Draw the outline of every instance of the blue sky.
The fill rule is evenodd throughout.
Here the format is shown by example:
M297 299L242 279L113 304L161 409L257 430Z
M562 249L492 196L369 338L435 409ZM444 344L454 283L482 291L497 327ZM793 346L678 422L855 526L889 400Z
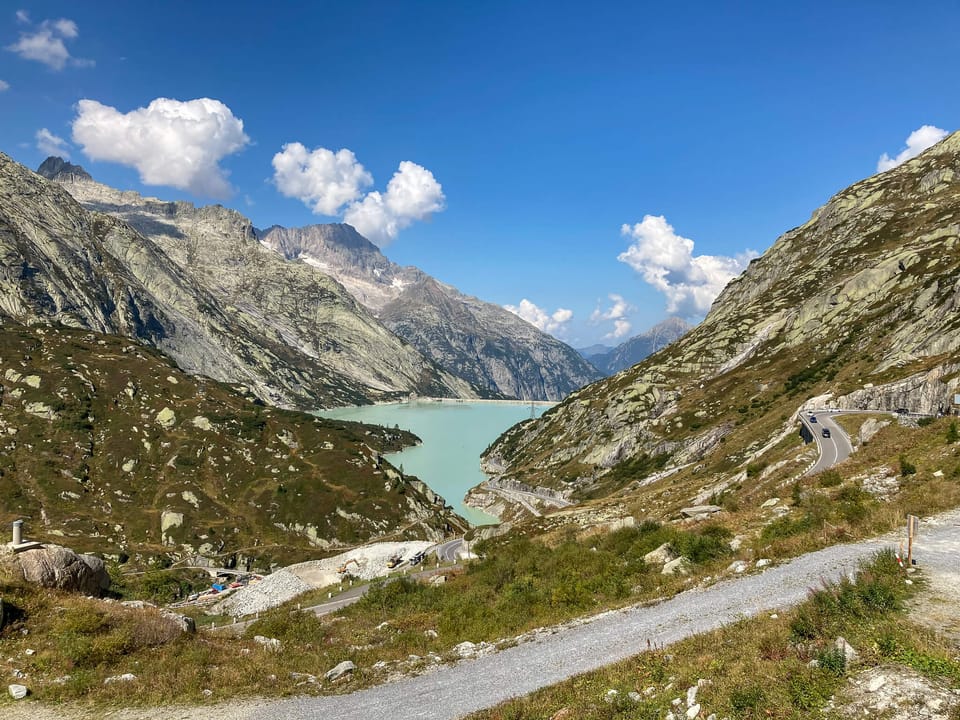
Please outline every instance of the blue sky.
M614 344L666 317L670 308L691 318L701 314L723 280L843 187L876 172L881 155L898 156L910 135L925 126L954 131L960 103L956 87L960 6L939 2L756 3L374 2L327 3L169 2L145 12L139 4L103 2L23 2L0 16L0 150L34 168L57 146L104 183L161 197L223 203L248 215L258 227L354 220L398 263L416 265L467 293L521 309L573 345ZM926 130L915 141L939 136Z

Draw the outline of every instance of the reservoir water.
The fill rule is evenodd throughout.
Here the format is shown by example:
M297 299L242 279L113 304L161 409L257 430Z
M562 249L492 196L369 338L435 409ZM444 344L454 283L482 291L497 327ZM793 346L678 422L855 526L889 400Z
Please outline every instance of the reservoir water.
M463 504L465 492L487 479L480 469L480 453L504 431L518 422L531 417L531 404L507 401L446 401L442 402L422 400L408 403L342 408L321 411L323 417L357 421L392 428L396 426L410 431L421 438L423 444L384 456L395 466L402 466L405 473L417 476L448 501L459 514L475 525L497 523L497 519ZM551 404L533 404L533 412L538 418Z

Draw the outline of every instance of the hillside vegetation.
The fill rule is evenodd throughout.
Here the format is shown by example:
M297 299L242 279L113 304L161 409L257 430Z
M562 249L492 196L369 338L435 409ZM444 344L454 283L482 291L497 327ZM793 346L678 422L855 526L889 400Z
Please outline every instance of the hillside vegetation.
M0 523L26 518L26 536L112 556L183 558L198 555L262 568L381 538L439 538L463 525L423 483L407 479L380 458L380 453L416 441L409 433L325 420L307 414L267 407L249 395L206 378L188 376L154 350L124 339L64 327L0 325Z

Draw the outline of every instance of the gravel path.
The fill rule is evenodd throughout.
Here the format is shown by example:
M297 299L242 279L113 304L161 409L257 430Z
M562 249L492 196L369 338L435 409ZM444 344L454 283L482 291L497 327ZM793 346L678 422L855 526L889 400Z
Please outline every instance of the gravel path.
M398 718L453 719L558 682L575 675L636 655L652 644L660 647L745 617L786 608L803 600L811 589L855 571L859 562L883 547L895 546L897 540L888 537L851 544L834 546L753 575L723 581L708 588L691 590L655 606L607 612L586 622L571 625L498 653L448 666L429 673L341 696L299 698L202 708L168 708L152 711L126 710L108 715L119 720L165 720L216 717L226 720L345 720L362 717L366 720L394 720ZM957 571L960 554L960 509L923 522L914 555L925 569ZM22 718L43 719L36 708Z
M586 623L564 628L558 632L484 657L437 670L425 675L338 697L298 698L262 705L245 716L253 720L291 720L301 718L391 720L398 718L453 719L631 656L645 650L649 643L662 646L761 612L783 609L804 600L810 589L855 571L859 562L883 547L896 544L891 537L824 549L755 575L724 581L708 588L688 591L656 606L608 612ZM933 567L947 566L956 568L960 554L960 512L955 511L925 523L915 552L921 565Z

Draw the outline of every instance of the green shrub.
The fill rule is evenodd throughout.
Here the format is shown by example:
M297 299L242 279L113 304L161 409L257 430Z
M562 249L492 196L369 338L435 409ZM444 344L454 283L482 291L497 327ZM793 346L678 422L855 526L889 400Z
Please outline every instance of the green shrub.
M733 689L730 695L730 704L735 713L742 714L748 713L747 717L753 716L754 711L759 711L764 703L766 698L763 686L755 684L753 685L743 686Z
M820 711L834 692L832 683L816 670L805 669L791 675L788 680L787 691L792 705L802 711Z
M900 473L904 477L915 474L917 471L916 466L907 459L902 453L899 457Z
M846 667L846 660L843 651L837 648L833 647L819 653L817 659L818 667L826 673L831 674L838 677L844 674Z
M842 478L839 472L834 469L823 471L818 477L818 485L822 488L838 487L842 482Z
M268 613L248 626L245 632L246 637L253 637L259 635L277 639L284 643L311 643L318 644L322 642L326 636L324 625L320 618L310 611L293 611L278 609Z
M946 434L945 438L947 444L952 444L956 442L960 437L960 433L958 433L957 422L955 421L951 421Z

